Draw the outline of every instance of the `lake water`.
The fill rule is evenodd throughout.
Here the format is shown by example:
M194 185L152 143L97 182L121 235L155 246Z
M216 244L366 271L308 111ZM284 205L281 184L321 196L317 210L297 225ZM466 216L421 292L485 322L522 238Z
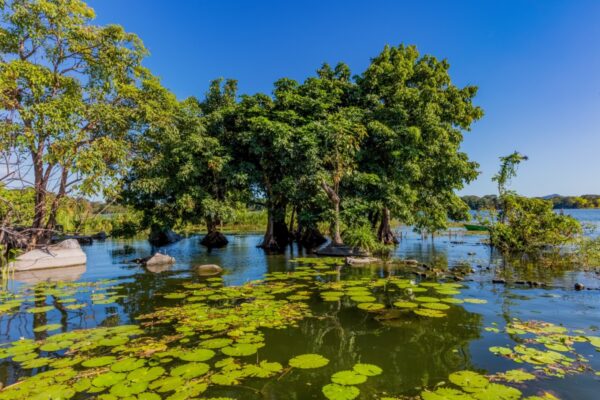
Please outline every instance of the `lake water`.
M535 364L521 363L491 353L490 347L528 345L535 337L504 329L516 319L524 321L542 321L565 327L579 335L599 335L600 319L600 290L574 291L574 283L581 282L589 289L600 289L600 282L595 272L559 271L532 265L515 270L481 241L484 236L458 233L425 240L405 229L403 239L393 256L444 268L468 264L474 271L461 285L457 299L481 299L485 304L462 303L451 306L444 318L427 318L408 313L371 313L358 309L355 302L346 298L337 302L323 301L312 284L308 304L313 315L286 329L261 329L265 346L248 359L276 361L285 366L292 357L306 353L320 354L331 361L323 368L302 370L292 369L267 379L251 378L236 386L210 385L203 398L227 396L238 399L323 399L322 387L328 384L334 372L351 369L355 363L371 363L383 368L383 373L360 384L360 399L375 399L387 396L417 396L424 388L433 389L455 371L470 370L489 375L519 368L534 372ZM52 296L25 294L19 308L0 315L0 343L7 344L23 338L43 340L57 332L40 332L33 329L53 324L61 325L58 332L139 323L135 318L161 307L177 307L187 303L178 299L165 300L163 294L182 290L182 284L207 282L194 273L192 266L207 263L222 265L224 286L239 285L261 279L270 274L293 271L298 264L289 260L306 255L292 245L285 254L269 255L255 246L261 241L261 235L230 235L227 248L209 251L199 244L200 236L193 236L159 250L177 258L173 266L148 270L129 261L135 258L147 256L155 250L144 240L109 240L84 247L88 257L87 266L31 273L17 273L8 290L22 293L26 286L49 280L77 282L102 282L109 279L117 298L104 304L93 296L103 291L98 288L71 294L84 308L72 310L56 307L40 313L28 313L27 308L53 305ZM537 371L538 378L521 384L510 384L528 397L547 390L561 399L597 399L600 382L594 371L600 371L599 354L589 342L569 343L572 353L585 358L580 371L559 377ZM397 279L416 279L414 274L400 266L381 265L369 267L342 267L340 274L317 277L319 284L340 281L365 282L393 276ZM27 369L7 356L0 364L0 382L8 386L18 379L44 371L47 367ZM388 311L394 309L393 302L404 296L403 289L390 288L383 291L375 284L368 287ZM498 285L491 279L508 272L520 279L544 283L544 288L520 284ZM564 210L582 221L600 224L599 210ZM50 351L39 354L53 359L66 356L64 351ZM83 391L72 398L92 398L97 395ZM167 398L173 393L165 391L160 397ZM6 295L0 302L11 301Z

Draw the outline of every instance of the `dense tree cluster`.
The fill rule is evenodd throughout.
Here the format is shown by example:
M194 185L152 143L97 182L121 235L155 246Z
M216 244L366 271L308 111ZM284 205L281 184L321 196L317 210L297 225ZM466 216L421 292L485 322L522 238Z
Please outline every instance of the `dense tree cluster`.
M346 64L324 65L301 83L286 77L275 82L271 94L239 95L236 80L214 80L203 98L176 99L141 63L147 52L139 38L115 25L93 26L94 11L81 0L0 0L0 153L7 174L0 179L5 187L33 187L31 243L46 239L56 226L58 210L65 199L100 195L116 198L142 212L144 225L158 232L183 223L205 223L208 231L205 243L211 247L227 243L217 228L242 206L267 209L268 219L262 247L280 250L294 239L311 246L324 239L317 227L327 225L334 245L343 243L344 230L369 228L384 244L396 241L389 222L393 217L427 231L445 227L448 217L463 217L468 209L454 192L477 176L476 166L460 148L464 133L483 113L473 102L477 89L473 86L457 87L451 82L448 62L418 52L414 46L385 47L362 73L354 76Z
M266 249L281 249L294 239L311 246L320 236L316 224L327 222L333 244L343 244L342 230L369 226L383 243L393 243L395 239L390 222L393 217L427 230L444 228L449 217L463 218L468 209L455 192L477 176L476 165L460 150L463 134L483 113L473 104L476 87L457 88L450 80L448 63L429 56L420 56L414 46L395 47L386 46L362 74L353 77L348 66L342 63L332 67L326 64L302 83L286 78L275 81L272 94L238 95L234 80L214 80L203 99L168 100L161 109L171 116L159 126L149 125L147 130L137 137L132 168L126 179L123 197L127 203L145 212L147 224L155 229L168 229L178 221L205 221L209 234L213 234L235 204L243 203L263 207L268 211L268 220L262 245Z

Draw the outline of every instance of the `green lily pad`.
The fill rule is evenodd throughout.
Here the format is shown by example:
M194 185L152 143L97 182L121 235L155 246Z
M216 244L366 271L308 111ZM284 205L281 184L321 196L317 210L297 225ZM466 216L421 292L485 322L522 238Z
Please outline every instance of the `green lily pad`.
M449 381L460 387L464 390L468 392L475 392L481 390L486 387L489 383L488 379L482 375L472 371L465 370L456 372L449 375Z
M102 357L97 357L91 358L85 361L80 364L84 367L88 368L99 367L107 365L112 363L115 361L116 357L112 356L100 356Z
M115 372L127 372L135 370L144 366L145 364L145 359L128 358L120 360L111 365L111 370Z
M171 376L179 376L185 379L190 379L206 374L210 369L209 364L193 362L189 363L173 368L170 372Z
M302 369L307 369L320 368L325 366L329 363L328 359L318 354L303 354L290 359L289 363L291 367Z
M353 386L347 386L333 383L326 385L322 388L322 392L328 400L352 400L359 396L360 391L357 387Z
M353 370L358 373L365 376L370 377L380 375L383 371L381 368L375 365L371 364L361 363L359 363L354 365Z
M378 303L361 303L356 306L360 309L371 312L378 311L379 311L385 308L385 305Z
M209 349L197 349L192 351L182 353L178 355L178 358L185 361L206 361L214 357L215 352Z
M357 385L366 382L367 378L366 376L358 373L352 370L343 370L345 371L340 371L333 374L331 378L332 382L342 385Z

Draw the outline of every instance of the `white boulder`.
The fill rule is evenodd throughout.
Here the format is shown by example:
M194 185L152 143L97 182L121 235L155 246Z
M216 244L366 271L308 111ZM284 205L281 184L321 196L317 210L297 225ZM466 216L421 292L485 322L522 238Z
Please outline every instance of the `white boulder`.
M163 265L168 264L172 264L176 261L174 257L169 256L165 254L157 253L154 254L154 255L142 261L143 264L148 267L149 266Z
M25 253L17 257L12 263L8 266L16 271L25 271L52 268L66 267L86 264L87 259L86 255L82 250L77 240L73 239L68 239L59 243L42 248L33 250Z

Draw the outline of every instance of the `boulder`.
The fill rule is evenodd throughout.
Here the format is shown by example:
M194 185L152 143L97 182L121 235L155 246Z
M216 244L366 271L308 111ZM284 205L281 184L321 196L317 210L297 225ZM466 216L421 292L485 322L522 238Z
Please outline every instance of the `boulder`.
M381 262L381 259L372 257L346 257L345 261L347 265L361 265L377 263Z
M160 265L171 264L175 263L175 258L172 257L165 254L157 253L156 252L153 256L146 258L142 260L142 264L146 266L153 266Z
M176 233L171 230L164 230L162 231L155 231L151 232L148 241L154 246L158 247L174 243L182 239L182 236Z
M77 240L73 239L68 239L59 243L42 248L33 250L25 253L17 257L16 260L10 263L10 267L17 271L24 271L51 268L65 267L86 264L87 259L86 255L82 250Z
M203 237L200 243L205 246L209 248L220 248L224 247L228 244L228 240L220 231L214 231L209 233Z
M213 276L221 274L223 270L220 266L213 264L204 264L206 265L202 265L194 266L193 268L196 273L201 276Z

